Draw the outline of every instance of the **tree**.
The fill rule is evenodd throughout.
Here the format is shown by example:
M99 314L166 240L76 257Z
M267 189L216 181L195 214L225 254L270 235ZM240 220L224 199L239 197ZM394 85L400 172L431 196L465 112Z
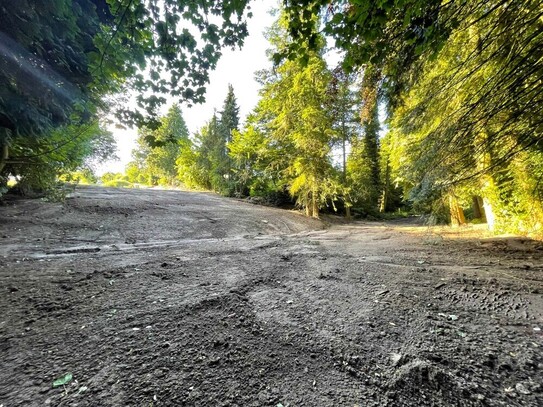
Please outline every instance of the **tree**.
M158 177L158 183L164 185L173 185L177 175L176 160L179 154L181 145L188 139L188 131L180 109L178 105L174 104L169 110L167 114L161 121L161 125L154 133L150 152L146 159L146 162L149 170L156 177Z
M133 153L134 161L129 164L131 179L143 179L145 184L154 185L174 185L178 172L176 165L176 161L179 155L181 146L185 144L188 139L188 130L184 121L181 110L175 103L164 117L160 119L161 124L159 128L155 129L143 128L139 130L139 136L137 141L138 147Z
M241 131L233 130L233 136L231 141L228 145L229 154L233 161L233 171L236 184L236 188L241 195L258 195L267 194L276 189L269 184L273 184L273 180L267 170L270 161L270 157L269 153L271 149L269 142L264 133L258 126L256 119L256 115L252 114L248 119L245 128Z
M218 171L224 156L225 146L218 129L218 120L215 112L212 119L197 132L194 136L194 140L185 143L177 160L178 172L178 177L186 186L206 189L211 190L220 191L224 181L223 174Z
M48 138L33 140L22 139L20 143L13 147L13 154L20 160L9 160L5 168L8 173L15 174L20 178L16 188L24 194L36 191L40 192L55 185L57 176L91 168L97 163L114 158L116 149L115 140L110 132L104 130L97 120L87 124L78 126L73 125L60 128L52 132Z
M224 180L224 187L228 192L229 195L234 192L237 181L233 178L235 174L233 171L231 159L228 153L228 145L232 140L232 131L239 131L239 110L232 85L229 84L227 95L224 102L222 111L220 113L219 126L218 128L221 141L224 141L224 145L223 156L220 157L220 162L218 171L223 174ZM239 189L237 192L240 193Z
M1 124L15 135L28 135L39 133L49 125L66 122L73 109L68 108L74 101L88 97L98 98L119 90L121 86L129 86L141 93L152 91L153 95L137 97L139 105L151 114L162 100L154 96L158 93L170 93L190 102L202 102L209 70L214 68L220 55L220 47L241 45L247 33L244 15L247 1L225 2L206 1L194 2L176 0L152 1L134 0L56 0L48 2L36 2L25 0L14 2L3 0L0 4L2 10L0 23L3 29L2 39L6 48L0 61L2 65L0 80L11 97L0 103ZM198 39L185 26L188 22L201 32ZM16 104L33 107L34 111L21 113ZM222 21L207 19L211 15L220 16ZM149 72L148 78L140 74L147 68ZM132 115L132 119L142 119L142 115Z
M360 118L362 130L362 137L354 140L352 150L349 159L349 176L353 192L353 199L359 208L363 209L365 213L377 213L381 188L379 150L379 138L380 124L378 114L379 100L378 96L380 77L380 72L376 71L371 67L366 67L361 87L361 94L362 108L360 112Z
M483 205L489 218L503 225L509 216L508 223L515 223L511 217L524 219L522 229L529 223L536 225L534 214L528 222L528 212L538 213L535 209L512 212L510 208L514 205L518 208L533 207L540 193L539 182L532 182L538 173L532 165L523 166L522 162L537 162L543 149L543 122L539 113L543 107L543 94L540 87L543 68L540 50L543 42L543 25L540 2L535 0L490 3L486 1L454 2L411 0L393 0L382 2L342 2L332 5L324 1L308 2L287 2L289 32L293 40L283 55L304 55L316 47L312 27L315 17L322 13L324 24L323 31L336 39L336 46L345 52L344 66L352 68L363 66L382 73L382 93L393 128L391 133L403 151L400 159L390 156L391 163L402 163L391 172L398 171L411 198L419 202L450 202L451 216L462 221L461 206L477 201L477 213ZM525 185L534 185L531 193L526 192Z
M541 190L538 186L536 166L521 163L537 162L541 149L538 142L542 136L540 118L533 109L543 105L536 74L543 68L533 57L534 48L543 38L527 21L538 14L529 4L515 4L497 6L489 16L481 12L468 16L463 24L451 36L437 56L437 61L427 61L423 66L418 80L403 97L391 123L398 145L402 146L401 163L397 168L409 187L412 199L420 201L448 196L451 219L462 223L462 209L477 201L474 210L489 221L494 220L496 229L501 230L517 223L516 231L527 230L538 224L537 218L541 216L537 204ZM512 27L517 28L514 43L506 34ZM516 222L523 218L523 226ZM523 10L522 18L516 14ZM515 100L510 98L513 91Z
M22 158L13 155L19 143L27 145L31 140L49 136L53 130L67 124L80 125L95 119L97 112L108 109L112 102L104 97L126 90L136 90L138 109L130 110L118 106L114 109L122 122L158 127L157 107L166 101L162 95L168 93L190 103L200 103L204 100L205 86L209 80L208 71L215 67L223 47L233 47L242 44L247 32L244 14L248 1L219 2L210 0L198 2L175 0L56 0L45 2L0 0L0 18L2 50L0 59L0 172L10 159L9 149L14 148L10 160L20 162Z
M537 113L543 104L538 84L543 72L543 65L539 50L543 40L540 2L536 0L489 3L483 0L467 2L450 2L414 0L394 0L382 2L341 2L331 7L323 0L309 3L301 2L287 2L289 28L293 41L286 54L303 53L315 35L311 29L315 16L326 8L324 32L336 37L336 46L346 52L345 65L352 67L368 64L382 71L391 114L401 105L404 95L422 78L424 65L436 65L443 54L442 50L461 36L468 37L469 49L458 55L459 59L453 63L449 72L444 73L442 85L426 95L428 104L440 89L447 90L467 81L476 85L470 92L472 99L460 107L456 120L448 121L442 133L450 133L453 126L457 128L456 136L458 140L470 138L490 121L500 121L500 127L495 130L496 142L506 144L508 138L514 135L519 147L510 153L515 154L523 148L543 148L543 123ZM531 127L522 129L517 118L531 120ZM486 82L478 82L479 78L493 71ZM499 120L504 110L510 115L509 120Z
M345 207L346 217L350 219L353 195L348 175L347 159L357 132L360 132L360 125L356 110L359 104L359 98L353 88L354 88L357 75L347 73L340 65L332 71L327 93L327 98L325 107L333 119L332 127L336 136L332 141L333 148L337 148L339 143L341 158L341 176L342 192L340 195Z
M282 184L286 186L291 194L305 211L308 216L318 217L320 208L326 204L329 199L333 199L336 191L337 179L330 157L331 146L334 133L332 129L333 120L329 111L324 108L326 104L330 74L320 53L313 51L304 65L296 61L286 61L276 68L274 73L268 73L264 78L264 86L261 92L261 100L257 109L259 119L264 126L269 148L277 152L269 162L270 170L276 172ZM269 34L273 46L283 46L285 37L284 26L284 14Z

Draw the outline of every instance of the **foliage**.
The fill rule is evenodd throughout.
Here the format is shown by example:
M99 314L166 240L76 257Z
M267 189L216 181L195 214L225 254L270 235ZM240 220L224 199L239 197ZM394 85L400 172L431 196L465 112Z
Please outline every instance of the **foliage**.
M363 67L365 72L380 72L382 79L375 89L388 110L390 131L386 148L380 148L381 183L384 197L390 185L402 185L405 197L413 201L414 206L425 210L446 207L443 202L466 205L473 201L474 212L481 212L481 202L487 219L496 229L535 233L542 228L540 155L543 150L543 124L540 113L543 106L543 97L541 92L543 27L540 2L534 0L490 3L483 0L449 2L413 0L389 0L381 2L342 1L332 4L326 1L298 2L285 1L290 41L276 55L307 58L308 53L318 47L313 26L316 19L321 18L324 32L335 38L337 47L345 53L344 66L348 69ZM372 178L357 170L362 177L353 190L371 192ZM363 154L354 152L351 156L360 165L369 165ZM352 149L367 150L369 146L362 143ZM366 173L376 174L375 167Z
M340 180L341 186L341 190L338 195L342 202L349 217L350 208L353 204L354 195L352 194L351 181L348 177L348 167L347 162L354 153L352 149L353 144L357 139L357 135L362 131L357 110L361 101L356 90L357 74L348 74L340 65L332 71L327 91L327 97L324 107L329 113L332 118L332 128L334 135L332 139L332 155L339 150L340 160L334 154L334 162L341 172Z
M43 2L23 0L14 2L3 1L0 23L3 31L2 40L5 49L0 60L0 126L7 130L0 137L0 144L4 144L7 137L42 136L48 129L71 121L73 112L93 108L85 102L99 103L99 98L127 87L139 91L138 104L145 112L131 112L121 108L119 114L121 118L144 124L144 113L155 115L156 107L165 100L156 94L167 93L193 103L202 102L206 84L209 80L208 71L216 66L222 47L232 47L242 44L247 32L244 12L248 1L219 2L210 0L198 2L175 0L91 0L58 0ZM142 72L149 72L147 79ZM197 30L188 30L191 25Z
M52 187L56 184L58 175L93 167L94 160L101 161L114 157L115 141L111 133L103 129L97 120L87 125L65 127L53 131L49 137L37 140L31 140L17 137L16 143L11 150L11 158L4 169L10 174L19 178L17 189L24 194L33 191L42 191Z
M223 2L208 0L198 2L177 0L57 0L40 2L26 0L14 1L0 0L1 49L0 61L0 177L5 178L9 173L5 165L16 164L20 172L35 173L34 179L41 175L41 171L33 160L22 162L19 152L26 149L40 150L45 144L58 142L58 130L70 126L82 127L97 120L98 115L113 108L118 119L125 123L154 128L158 127L157 108L165 102L164 93L190 103L200 103L204 100L205 86L209 81L209 70L216 66L222 48L242 45L247 34L246 19L247 0ZM113 105L112 94L132 91L137 93L135 110ZM48 182L40 181L35 184L43 188ZM48 140L53 132L55 140Z
M100 178L100 181L102 185L106 187L125 188L131 188L135 185L129 180L127 175L120 173L105 172Z
M232 139L232 132L238 130L239 124L239 110L232 85L229 85L227 95L224 102L223 109L220 113L220 119L218 125L218 129L220 148L217 152L217 160L218 162L216 171L222 176L219 190L225 191L227 195L232 195L236 189L237 181L235 178L236 173L233 169L231 159L228 153L228 144ZM241 190L236 192L240 194Z
M98 182L98 179L94 173L91 168L83 168L80 170L74 171L62 174L58 177L59 181L86 185L95 184Z
M180 109L178 105L174 104L169 110L166 116L160 119L161 126L155 129L144 128L140 129L137 141L138 148L132 152L134 160L127 165L126 172L129 182L151 185L175 185L178 169L177 171L176 161L180 152L180 146L188 140L188 131Z
M540 144L543 134L535 109L543 104L538 84L543 70L543 64L535 60L534 52L543 38L529 22L538 15L532 3L501 5L488 14L482 12L470 14L462 25L452 34L435 61L427 61L419 79L404 97L391 122L397 145L396 171L413 199L423 201L447 194L453 187L466 203L470 201L470 195L482 195L488 216L494 220L496 229L525 232L540 229L541 212L537 209L540 195L538 171L530 170L542 150ZM506 33L514 27L516 35L514 42Z
M381 185L379 160L379 138L380 124L378 114L378 106L379 100L378 96L380 76L380 72L376 71L368 66L364 72L364 77L361 86L361 93L362 105L360 116L362 131L362 137L356 138L353 142L351 154L348 161L348 176L352 191L352 198L358 208L364 208L365 213L376 213L378 208L378 201L380 197Z
M266 174L265 170L267 165L265 159L268 147L267 141L263 133L255 125L251 124L251 119L249 119L249 123L243 131L234 130L232 139L228 145L229 154L234 163L234 167L233 171L239 193L243 195L257 195L259 188L265 180Z
M421 56L429 57L441 48L451 31L463 17L460 12L468 7L465 2L457 2L453 1L444 3L440 0L389 0L376 2L342 1L331 3L325 0L319 0L308 2L299 2L284 0L285 10L288 17L288 30L293 41L276 55L277 59L286 56L293 58L298 55L305 56L308 51L317 47L317 36L313 27L314 21L320 17L323 23L322 32L335 39L335 46L345 52L343 64L346 69L350 70L358 67L371 65L381 69L387 78L386 85L390 98L398 94L411 77L412 71Z
M228 150L228 146L232 139L232 132L237 130L239 123L239 110L232 86L230 84L219 118L215 112L209 122L196 134L193 141L185 143L177 160L179 178L187 187L209 189L227 195L233 195L238 182L235 178L237 171L233 169Z
M332 126L333 120L329 110L324 108L328 99L329 84L331 76L320 54L314 51L304 65L294 61L285 61L273 71L262 75L263 87L261 91L261 99L255 113L255 120L266 141L259 140L260 135L249 127L234 147L237 152L236 159L240 160L239 150L250 157L252 155L237 146L250 137L257 140L252 145L261 148L266 145L266 151L254 151L252 161L267 163L264 171L272 182L280 190L286 188L308 215L318 217L320 208L325 206L336 190L337 174L332 165L330 153L332 141L335 135ZM279 46L285 42L284 14L268 34L272 45Z

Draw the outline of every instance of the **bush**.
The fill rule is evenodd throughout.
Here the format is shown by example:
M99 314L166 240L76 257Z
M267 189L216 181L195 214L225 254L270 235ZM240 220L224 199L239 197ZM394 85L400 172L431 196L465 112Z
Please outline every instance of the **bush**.
M131 182L121 179L115 179L103 183L103 186L107 187L124 188L133 188L133 184Z

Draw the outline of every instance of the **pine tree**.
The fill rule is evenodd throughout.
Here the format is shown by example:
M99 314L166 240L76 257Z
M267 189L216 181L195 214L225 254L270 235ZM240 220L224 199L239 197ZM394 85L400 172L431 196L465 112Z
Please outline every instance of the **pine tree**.
M147 128L139 129L137 142L138 148L132 152L134 160L129 166L131 178L141 180L150 185L173 185L177 178L178 173L176 161L180 153L181 145L185 144L188 139L188 131L180 107L175 103L169 110L165 117L160 119L161 126L155 130ZM141 175L136 175L138 171ZM133 180L132 182L142 182Z
M335 134L332 144L334 149L340 149L341 191L339 195L345 207L345 213L347 218L351 218L352 194L348 174L347 161L348 153L352 145L353 139L360 130L360 123L358 117L357 110L359 103L359 98L356 92L353 90L357 75L348 73L339 65L332 73L331 79L328 88L328 97L325 107L333 119L333 127Z
M348 162L348 171L351 184L353 199L356 205L367 214L378 211L380 191L379 136L380 126L378 113L380 73L371 67L367 67L364 73L361 89L362 108L360 114L362 130L362 136L354 140Z
M305 65L295 61L287 61L277 68L277 75L270 77L261 94L262 98L258 110L261 120L265 123L266 135L269 139L269 147L276 151L269 165L270 169L280 177L280 184L284 185L309 216L318 217L320 209L331 199L335 198L337 176L336 178L330 156L332 140L334 133L332 127L333 122L332 115L324 107L328 98L327 92L330 79L330 74L320 54L314 52Z
M239 108L235 96L233 86L229 84L227 93L220 116L218 127L219 137L220 135L221 148L218 165L217 172L221 174L223 178L221 189L230 196L233 192L242 193L236 188L237 180L234 179L233 164L228 152L228 145L232 140L232 132L239 129Z

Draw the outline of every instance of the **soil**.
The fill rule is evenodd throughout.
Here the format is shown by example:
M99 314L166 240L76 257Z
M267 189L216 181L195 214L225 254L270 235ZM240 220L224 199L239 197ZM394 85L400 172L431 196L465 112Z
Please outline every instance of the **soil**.
M321 221L306 218L296 212L259 206L210 194L173 191L79 187L63 204L11 198L0 209L0 406L26 406L543 406L543 244L520 237L489 237L478 228L457 230L419 226L416 218L393 222L342 222L332 217ZM70 372L71 382L53 388L53 382Z

